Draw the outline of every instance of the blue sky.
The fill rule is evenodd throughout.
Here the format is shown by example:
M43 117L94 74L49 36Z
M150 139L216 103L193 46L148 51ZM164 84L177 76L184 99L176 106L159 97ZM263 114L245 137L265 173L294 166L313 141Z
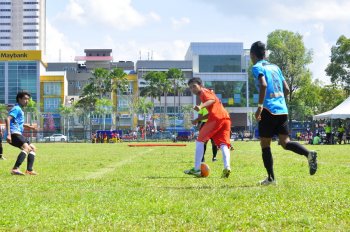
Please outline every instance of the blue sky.
M313 50L313 62L309 67L314 77L328 83L329 79L325 74L324 70L329 62L330 50L341 34L350 37L350 15L346 9L350 9L350 1L342 0L306 0L302 1L286 0L249 0L243 1L223 0L100 0L47 0L47 61L58 61L61 49L61 61L73 61L75 56L84 55L84 48L112 48L114 60L130 60L136 62L139 58L146 59L151 56L155 60L165 59L174 60L183 60L190 42L244 42L244 48L249 48L252 43L258 40L266 42L267 35L277 29L287 30L300 33L303 37L306 48Z

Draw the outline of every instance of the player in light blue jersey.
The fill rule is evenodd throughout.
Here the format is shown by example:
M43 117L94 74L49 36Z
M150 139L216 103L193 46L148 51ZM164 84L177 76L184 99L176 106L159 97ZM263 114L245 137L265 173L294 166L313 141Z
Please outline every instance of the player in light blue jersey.
M259 98L258 107L255 116L259 124L259 130L260 142L262 150L262 158L268 175L269 176L258 184L265 185L276 184L273 168L273 159L270 146L273 135L278 135L279 141L283 148L304 156L308 159L310 175L314 175L317 170L317 153L313 151L309 151L299 143L290 141L289 137L288 120L288 111L285 99L285 95L289 95L289 87L279 67L265 60L265 44L258 40L257 42L253 43L250 50L250 56L253 63L252 71L257 89L259 90Z
M33 166L35 158L35 150L36 150L35 146L28 141L23 135L24 127L35 130L35 128L29 125L24 123L24 113L22 109L24 107L26 107L30 98L30 93L22 91L17 94L16 99L17 103L12 108L9 112L6 122L7 134L7 142L13 146L17 147L21 149L21 151L17 158L16 162L11 172L12 175L24 175L24 173L20 171L19 167L23 162L27 155L27 169L25 173L29 175L37 175L37 173L33 170Z

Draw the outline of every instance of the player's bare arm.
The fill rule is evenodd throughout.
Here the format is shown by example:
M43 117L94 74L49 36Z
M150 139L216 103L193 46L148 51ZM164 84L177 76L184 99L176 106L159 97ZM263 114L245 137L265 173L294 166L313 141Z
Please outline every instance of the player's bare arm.
M12 142L11 135L10 126L10 122L13 118L12 116L8 116L5 122L6 126L7 133L7 137L6 139L8 143L11 143Z
M196 105L194 108L194 110L198 111L203 108L211 105L215 103L215 100L213 99L211 99L199 105Z
M264 75L260 75L259 78L260 87L259 94L259 99L258 104L261 105L263 104L266 94L267 85L266 80ZM261 120L261 115L263 108L264 107L259 106L256 111L255 116L256 120L259 121Z

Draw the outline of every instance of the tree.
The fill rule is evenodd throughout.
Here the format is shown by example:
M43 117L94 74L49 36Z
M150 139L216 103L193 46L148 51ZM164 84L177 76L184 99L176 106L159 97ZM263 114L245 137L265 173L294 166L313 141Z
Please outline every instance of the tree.
M102 115L103 121L103 130L105 130L105 126L106 116L107 114L111 114L113 110L113 105L112 101L108 99L102 98L103 99L98 99L96 102L96 113L100 115Z
M68 141L69 139L69 122L70 116L72 116L74 112L74 106L72 105L67 106L63 105L62 104L59 108L59 111L60 113L63 117L63 134L67 134L68 136Z
M276 30L268 35L267 44L267 48L270 52L269 57L269 61L279 66L281 69L290 89L290 93L287 99L287 102L293 102L294 94L303 84L308 71L306 65L311 63L312 59L312 52L307 50L304 45L302 37L300 34L284 30ZM290 118L289 116L290 124L293 116L293 108L289 108L289 112L291 116Z
M184 128L187 129L191 129L193 126L192 122L193 116L193 106L189 104L187 105L182 106L182 111L184 115Z
M30 98L27 105L25 109L25 111L27 114L27 118L29 121L30 125L34 124L33 123L33 120L37 120L37 117L39 113L38 109L37 104L34 100L31 99L33 98Z
M141 97L140 97L138 101L137 108L137 112L143 115L144 121L144 131L145 135L144 138L146 141L146 115L150 113L152 110L154 106L154 104L153 103L146 100L145 98Z
M4 104L0 104L0 120L4 120L2 121L6 120L6 119L8 115L7 106Z
M327 67L325 71L326 71L327 75L331 77L331 82L334 84L339 84L345 89L347 96L350 94L350 38L348 38L343 35L339 37L337 41L336 46L332 46L331 51L331 62Z

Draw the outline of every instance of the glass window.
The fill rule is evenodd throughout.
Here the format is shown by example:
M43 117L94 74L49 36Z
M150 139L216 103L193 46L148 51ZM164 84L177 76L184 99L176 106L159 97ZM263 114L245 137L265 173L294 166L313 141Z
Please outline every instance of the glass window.
M215 93L225 107L245 107L247 102L246 95L246 82L242 81L206 81L208 82L204 82L205 87L208 88L213 89Z
M16 102L16 96L18 92L22 90L26 90L30 92L32 99L37 102L37 91L38 77L37 62L30 61L26 62L19 61L17 62L8 62L8 93L9 91L8 100L10 104Z
M44 112L57 112L59 108L59 107L61 104L61 98L44 98Z
M199 58L199 72L220 72L218 73L225 72L241 72L241 56L239 55L200 55Z
M62 83L56 82L46 82L48 83L44 83L44 95L61 95L61 89Z

